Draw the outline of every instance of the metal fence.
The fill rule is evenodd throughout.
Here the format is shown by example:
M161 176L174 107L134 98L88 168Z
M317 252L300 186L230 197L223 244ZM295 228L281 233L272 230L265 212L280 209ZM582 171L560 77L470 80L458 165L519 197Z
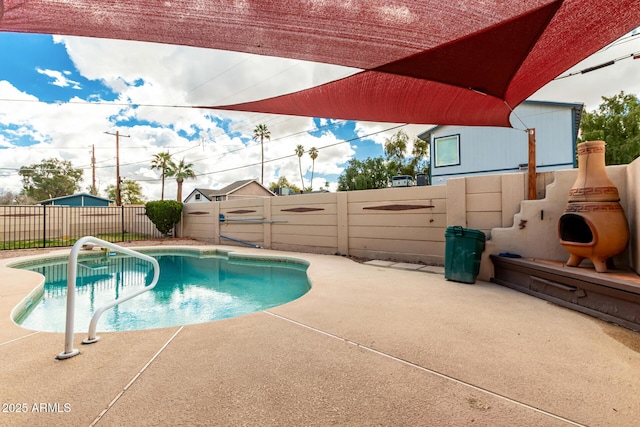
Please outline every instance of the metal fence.
M162 235L146 215L144 206L96 207L78 207L60 206L30 205L28 206L0 206L0 250L72 246L81 237L89 235L111 242L119 242L160 238Z

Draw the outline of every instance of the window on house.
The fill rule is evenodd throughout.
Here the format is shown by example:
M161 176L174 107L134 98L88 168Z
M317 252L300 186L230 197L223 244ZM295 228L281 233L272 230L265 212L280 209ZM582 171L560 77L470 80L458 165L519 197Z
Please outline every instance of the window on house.
M460 134L443 137L434 138L435 152L435 167L451 166L460 164Z
M223 199L223 197L221 196L216 196L216 201L222 201Z
M201 198L201 194L195 194L195 200L200 200Z

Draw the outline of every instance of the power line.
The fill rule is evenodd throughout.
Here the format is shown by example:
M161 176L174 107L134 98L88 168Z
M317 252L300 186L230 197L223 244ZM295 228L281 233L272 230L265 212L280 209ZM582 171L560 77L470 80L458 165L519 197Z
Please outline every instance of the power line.
M139 107L169 108L184 109L194 109L195 107L191 105L163 104L130 103L124 102L95 102L83 100L79 100L59 101L60 100L49 101L37 99L22 99L0 98L0 102L12 102L29 103L52 104L82 105L103 106Z
M599 51L602 52L607 50L610 48L633 41L632 39L635 37L640 36L640 32L636 29L629 34L623 37L608 45Z
M271 139L266 141L265 145L278 141L303 134L307 134L310 132L315 132L324 129L331 128L344 123L335 121L324 126L317 127L317 126L312 129L308 129L297 132L287 135ZM211 156L203 157L193 160L198 161L208 160L216 158L221 158L229 154L253 148L259 145L245 145L245 146L232 150L226 152L221 154L216 154Z
M252 58L248 57L239 62L223 71L211 78L199 84L188 91L187 90L187 94L188 94L196 90L221 76L234 69L240 65L250 60Z
M319 147L317 147L318 151L328 148L346 143L348 143L366 138L382 133L409 125L406 122L405 124L401 124L368 134L337 142ZM261 161L257 163L254 163L211 172L196 174L196 177L212 175L247 168L261 165ZM273 159L265 160L264 163L270 163L298 156L294 153L289 155L279 157ZM157 179L141 179L135 180L142 182L151 182L160 181L161 177Z
M347 143L363 139L392 130L407 126L407 123L397 125L364 135L359 136L346 140L339 141L334 143L318 147L316 148L320 150ZM253 146L244 146L240 148L222 153L193 160L193 162L200 162L205 160L209 160L213 158L222 158L226 155L252 148L257 147L257 145ZM280 140L303 133L327 128L343 123L336 121L324 126L318 127L273 139L269 142ZM200 176L204 176L236 170L259 165L262 163L255 163L218 171L196 174L196 177ZM288 155L273 159L265 160L265 163L271 163L277 161L282 160L296 156L295 152L294 154ZM147 160L136 161L136 162L123 163L119 166L129 166L138 164L147 163ZM136 181L147 182L161 181L161 178L156 178L152 179L139 179ZM179 154L199 147L196 146L192 147L188 147L173 154L174 155ZM19 168L0 167L0 170L14 171L18 171ZM74 169L89 170L91 165L77 167ZM114 165L109 165L105 166L97 166L96 169L101 169L114 167Z

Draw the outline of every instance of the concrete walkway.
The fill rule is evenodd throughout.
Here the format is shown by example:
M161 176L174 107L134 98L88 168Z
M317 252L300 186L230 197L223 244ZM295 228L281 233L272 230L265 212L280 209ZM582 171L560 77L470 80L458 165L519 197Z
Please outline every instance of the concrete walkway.
M103 333L101 342L86 347L80 344L85 334L75 336L80 355L62 362L53 358L63 350L63 334L27 331L10 322L7 314L35 284L32 275L0 268L3 279L0 288L0 394L2 426L242 425L271 426L515 426L640 426L640 335L494 284L480 282L470 285L447 281L436 271L416 271L400 266L361 264L339 257L236 248L226 248L240 252L292 256L309 260L313 290L296 301L267 311L210 323L146 331Z

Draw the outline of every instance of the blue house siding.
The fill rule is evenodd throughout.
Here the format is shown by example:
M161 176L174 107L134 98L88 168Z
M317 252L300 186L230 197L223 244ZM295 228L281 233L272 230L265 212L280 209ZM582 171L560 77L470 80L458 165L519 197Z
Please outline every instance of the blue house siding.
M429 138L431 154L431 181L433 185L444 184L449 177L518 172L525 168L528 161L528 135L525 127L536 129L536 165L538 172L576 168L575 148L582 105L528 101L516 108L511 120L517 129L486 127L450 126L440 126L427 131L418 136L423 139ZM436 144L441 145L443 140L449 148L450 137L459 136L459 164L453 164L448 153L444 159L438 155ZM439 158L446 165L438 165Z
M66 206L77 207L83 206L88 207L102 207L109 206L112 200L95 196L85 193L78 194L60 197L37 202L40 204L45 205Z

